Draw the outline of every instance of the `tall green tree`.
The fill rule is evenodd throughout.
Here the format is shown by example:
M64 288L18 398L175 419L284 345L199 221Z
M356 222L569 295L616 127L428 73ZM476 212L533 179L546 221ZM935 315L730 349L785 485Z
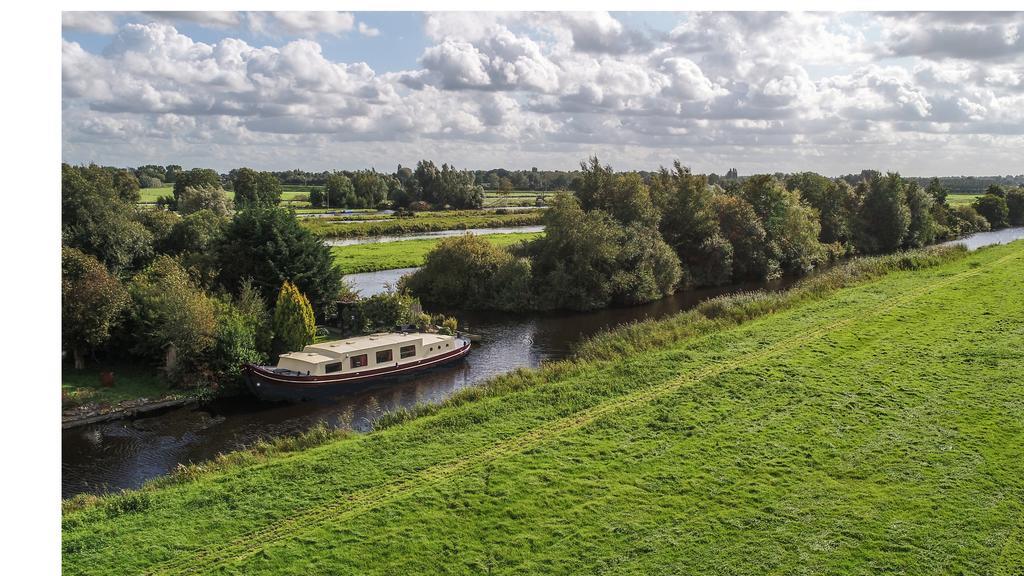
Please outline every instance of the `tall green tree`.
M865 184L866 191L857 217L856 236L856 246L862 253L882 253L895 251L901 247L910 225L911 216L906 197L906 182L896 173L890 173L886 176L874 175L872 179Z
M309 301L292 282L285 281L281 287L275 304L273 320L274 347L277 354L301 350L307 345L313 342L316 328L313 311Z
M584 210L602 209L623 224L638 223L645 226L657 226L661 216L651 197L650 190L638 173L615 174L609 166L602 166L596 156L581 164L582 177L576 181L574 190Z
M76 369L85 368L85 355L103 345L111 337L111 332L120 322L129 302L127 291L117 277L111 274L97 259L74 248L62 247L62 338L64 346L72 352Z
M201 186L187 186L177 198L177 208L180 215L185 216L203 210L209 210L220 216L225 216L228 212L229 201L224 190L218 186L199 185Z
M359 199L359 203L364 207L376 207L387 199L389 190L385 178L374 170L361 170L354 173L352 180L355 195Z
M109 172L94 165L86 167L62 164L62 244L79 249L97 258L112 272L119 275L143 267L153 255L153 234L138 220L135 206L125 202L115 190Z
M925 190L937 204L946 205L947 201L948 191L942 185L938 178L932 178Z
M237 294L244 279L249 278L254 288L260 292L268 303L272 301L283 282L291 281L309 298L316 310L325 313L325 307L334 303L342 286L340 270L335 266L329 247L307 229L299 224L293 213L280 207L248 209L238 212L226 227L214 250L220 270L220 282L233 293Z
M341 172L335 172L327 177L324 189L326 204L328 207L339 208L357 208L362 207L355 193L354 187L350 178Z
M726 283L731 279L732 263L732 248L720 235L717 215L713 206L714 190L708 185L706 176L694 174L677 160L672 171L663 168L651 178L651 193L653 198L661 204L660 230L665 241L675 250L683 265L688 282L697 285L717 285Z
M221 188L222 184L219 175L215 170L202 168L195 168L190 170L177 172L174 180L173 195L177 201L187 187L199 188L200 187ZM168 167L168 172L170 172L171 167Z
M1008 221L1011 226L1020 226L1024 225L1024 189L1020 188L1015 188L1008 191L1005 198L1008 210Z
M276 176L269 172L259 172L249 168L242 168L232 171L231 180L235 195L234 200L235 207L239 209L252 206L269 207L275 206L279 203L282 191L280 182Z
M934 242L939 231L939 226L934 214L934 207L935 201L932 195L920 188L916 182L910 182L906 189L907 206L910 212L910 221L904 242L904 246L912 248L922 247Z

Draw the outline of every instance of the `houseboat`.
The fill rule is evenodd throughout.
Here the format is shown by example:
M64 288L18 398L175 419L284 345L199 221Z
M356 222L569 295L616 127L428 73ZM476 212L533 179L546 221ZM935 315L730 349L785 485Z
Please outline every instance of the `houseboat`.
M245 366L245 377L250 389L257 397L267 400L298 400L333 396L355 387L413 374L459 360L467 355L471 347L470 339L460 334L453 335L419 332L381 333L307 345L302 351L281 354L275 367L250 365Z

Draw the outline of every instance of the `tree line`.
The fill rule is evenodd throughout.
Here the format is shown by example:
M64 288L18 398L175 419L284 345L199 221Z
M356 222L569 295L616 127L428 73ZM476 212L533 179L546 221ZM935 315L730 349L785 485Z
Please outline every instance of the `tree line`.
M809 172L779 176L767 174L717 179L713 184L707 175L695 174L678 162L655 173L617 172L594 157L581 164L580 175L573 180L572 192L557 195L545 215L545 236L507 249L470 236L445 239L427 256L423 267L404 281L403 286L427 304L501 310L588 309L650 302L681 288L709 286L803 274L828 261L854 254L877 254L921 246L983 230L1024 223L1024 190L996 187L970 205L951 206L941 182L934 178L924 187L895 173L870 173L853 185L845 178L830 178Z
M64 348L80 369L95 355L161 366L170 380L180 385L216 387L218 383L237 382L241 366L248 362L261 363L282 352L299 349L314 338L315 317L329 318L338 299L351 298L327 246L299 224L292 211L275 206L275 179L263 173L241 174L236 183L250 192L236 195L233 213L223 189L210 173L183 170L177 174L175 193L178 212L140 207L120 173L100 167L62 164L62 336Z

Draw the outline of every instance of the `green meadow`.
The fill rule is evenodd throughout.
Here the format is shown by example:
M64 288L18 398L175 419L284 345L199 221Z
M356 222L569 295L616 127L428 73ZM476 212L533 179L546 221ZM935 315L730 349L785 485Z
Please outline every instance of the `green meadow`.
M422 239L332 247L332 255L339 268L346 274L421 266L427 253L431 251L441 239ZM481 237L498 246L508 246L521 241L530 241L543 233L484 234Z
M983 195L979 194L949 194L946 198L947 202L950 206L969 205L977 198Z
M382 217L376 222L358 222L349 217L337 218L310 218L302 220L302 225L323 237L342 238L419 233L450 230L540 225L544 214L542 210L502 213L492 210L459 210L416 213L416 216L404 218Z
M578 359L515 372L464 391L442 405L385 417L373 433L329 435L291 450L264 450L191 467L136 492L67 501L63 518L64 574L865 574L1020 574L1024 569L1024 248L1024 241L970 253L951 248L847 262L784 293L757 293L721 298L664 321L637 324L598 337L581 349Z

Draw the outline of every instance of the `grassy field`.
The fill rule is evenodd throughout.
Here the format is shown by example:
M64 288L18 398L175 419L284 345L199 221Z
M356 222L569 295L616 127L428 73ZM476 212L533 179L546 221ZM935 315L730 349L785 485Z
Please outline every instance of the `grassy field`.
M146 188L140 189L140 202L145 203L154 203L162 196L173 196L173 186L164 186L157 188ZM299 186L282 186L282 190L281 199L283 203L297 200L300 197L308 197L307 187ZM234 191L224 191L230 200L234 199Z
M464 392L441 407L425 408L419 418L393 418L373 433L326 441L318 447L266 457L251 454L247 465L192 467L179 481L67 507L62 521L64 574L397 574L403 573L627 574L1020 574L1024 566L1024 246L1020 241L914 271L898 272L842 289L873 271L872 266L843 265L786 296L752 295L708 303L689 324L676 319L648 325L656 334L690 334L623 357L614 353L630 336L606 336L588 355L601 360L554 363L539 371L520 371ZM885 261L894 266L916 265L917 259L896 257ZM730 327L730 322L780 309Z
M977 198L982 195L976 194L949 194L946 199L948 204L952 206L971 204Z
M121 365L108 367L114 373L115 383L113 387L102 387L99 376L101 366L90 366L82 370L76 370L66 365L62 369L62 403L65 408L88 403L108 404L126 400L134 400L140 398L157 399L171 395L175 392L170 390L165 382L160 379L153 367L143 366Z
M316 233L328 238L343 238L428 232L450 230L536 225L540 224L543 216L543 211L513 212L502 214L491 211L462 210L445 212L422 212L411 218L384 218L384 222L351 222L352 219L312 218L301 220L304 226Z
M331 249L335 261L345 274L421 266L427 253L433 249L441 239L439 238L376 243L347 246L336 246ZM518 242L532 240L543 233L512 233L504 234L481 235L481 237L496 245L507 246Z

